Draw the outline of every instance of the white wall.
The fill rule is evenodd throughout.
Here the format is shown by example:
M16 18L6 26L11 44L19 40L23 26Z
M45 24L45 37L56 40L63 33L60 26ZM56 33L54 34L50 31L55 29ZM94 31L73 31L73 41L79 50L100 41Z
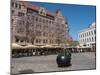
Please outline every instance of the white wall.
M87 28L80 31L78 35L78 39L81 47L82 45L82 48L85 43L86 45L86 47L91 47L91 44L95 43L96 38L95 40L96 33L95 35L94 29L95 30L97 29L94 27L91 28ZM91 32L92 30L92 34ZM87 34L88 32L88 36ZM84 38L83 36L84 34ZM89 35L89 33L90 33L90 34ZM87 46L87 44L88 44L88 45Z

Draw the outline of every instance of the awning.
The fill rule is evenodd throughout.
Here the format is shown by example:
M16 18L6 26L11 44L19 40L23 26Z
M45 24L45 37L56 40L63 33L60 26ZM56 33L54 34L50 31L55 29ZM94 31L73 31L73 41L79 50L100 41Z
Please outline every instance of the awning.
M21 46L15 43L14 43L10 46L12 46L12 49L22 49L24 47L22 46Z
M40 47L44 48L53 48L53 46L51 45L45 45Z
M26 45L28 46L24 46L24 48L38 48L38 46L34 45Z
M30 45L22 46L15 43L12 44L12 49L27 49L32 48L30 49L35 48L39 48L39 46L34 45Z

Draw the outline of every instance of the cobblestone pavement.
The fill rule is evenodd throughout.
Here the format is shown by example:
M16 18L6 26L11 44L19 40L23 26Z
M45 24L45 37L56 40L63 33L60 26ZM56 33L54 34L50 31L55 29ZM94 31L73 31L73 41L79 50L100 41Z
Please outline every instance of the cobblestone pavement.
M66 70L66 71L70 70L74 70L89 69L95 69L96 65L95 64L95 53L93 52L89 52L85 53L73 53L72 56L72 61L71 59L72 66L59 68L56 63L56 59L57 55L53 55L41 56L36 56L26 57L16 58L12 58L11 71L12 74L17 74L21 72L32 73L41 72L56 71L62 71Z

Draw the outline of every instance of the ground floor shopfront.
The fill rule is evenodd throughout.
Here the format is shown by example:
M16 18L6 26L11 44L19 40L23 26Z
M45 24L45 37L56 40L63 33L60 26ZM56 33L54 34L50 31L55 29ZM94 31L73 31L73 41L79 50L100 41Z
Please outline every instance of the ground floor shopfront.
M12 49L12 57L18 57L31 56L35 56L48 55L57 54L64 50L68 50L72 53L76 53L85 52L89 52L96 51L91 48L18 48L16 49Z
M27 56L34 56L47 55L60 53L59 52L63 49L59 48L30 48L32 49L29 48L27 49L12 49L12 57L16 57Z

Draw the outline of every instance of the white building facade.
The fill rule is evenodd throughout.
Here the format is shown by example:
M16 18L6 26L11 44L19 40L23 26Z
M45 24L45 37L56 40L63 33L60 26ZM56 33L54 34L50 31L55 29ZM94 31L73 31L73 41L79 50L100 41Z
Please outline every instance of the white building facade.
M95 22L91 24L88 28L84 29L83 30L79 32L78 37L79 43L81 47L84 47L95 48L96 44L96 23Z

